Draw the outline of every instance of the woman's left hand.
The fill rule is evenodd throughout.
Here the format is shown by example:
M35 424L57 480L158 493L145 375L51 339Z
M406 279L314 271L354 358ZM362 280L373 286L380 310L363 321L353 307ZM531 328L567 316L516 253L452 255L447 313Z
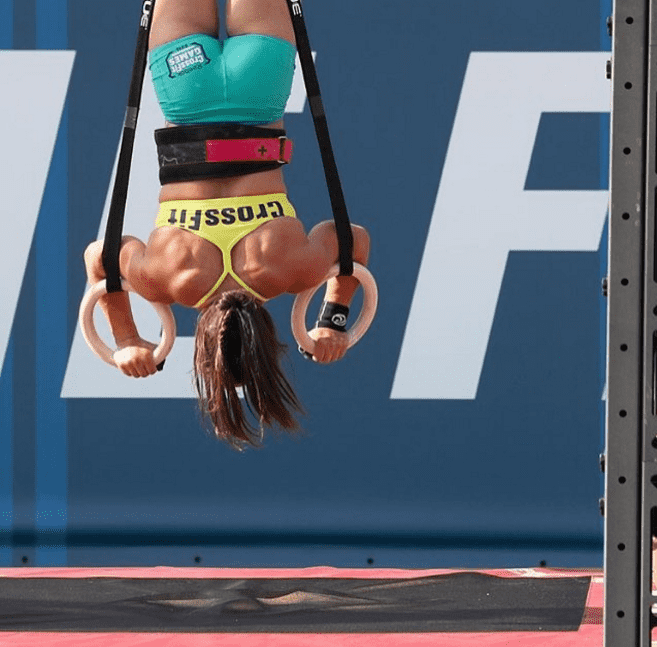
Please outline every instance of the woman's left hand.
M345 355L349 346L348 334L344 332L340 332L329 328L315 328L307 333L315 342L315 349L313 355L313 360L319 363L330 363L342 359Z

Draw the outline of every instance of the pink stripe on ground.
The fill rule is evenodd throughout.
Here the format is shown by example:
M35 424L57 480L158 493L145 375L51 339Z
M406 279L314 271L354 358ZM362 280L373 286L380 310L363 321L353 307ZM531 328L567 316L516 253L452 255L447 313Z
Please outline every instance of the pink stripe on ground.
M521 569L499 569L495 570L475 569L443 569L423 570L389 569L353 569L326 567L316 567L300 569L286 568L269 569L263 568L185 568L169 567L131 568L0 568L0 577L19 578L94 578L173 579L177 578L192 579L243 579L288 578L293 579L316 578L398 579L403 579L453 574L459 572L474 572L501 577L514 578L534 577L539 578L558 578L596 576L601 577L601 572L597 570Z
M476 633L382 634L158 634L78 633L74 634L32 633L0 633L0 643L4 647L118 647L602 647L602 627L585 626L579 632L511 633L504 632L488 634Z

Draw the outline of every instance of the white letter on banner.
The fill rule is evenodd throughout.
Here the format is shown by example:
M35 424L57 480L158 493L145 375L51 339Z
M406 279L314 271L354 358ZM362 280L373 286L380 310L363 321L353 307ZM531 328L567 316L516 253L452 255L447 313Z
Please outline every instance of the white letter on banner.
M301 71L299 55L297 53L295 61L295 72L290 96L286 108L286 113L303 113L307 98L304 82ZM314 61L316 60L316 52L312 52L312 56Z
M195 398L191 377L194 337L178 336L162 372L143 380L130 379L95 356L85 343L78 324L75 333L62 389L63 398ZM153 137L153 130L163 127L164 120L157 101L149 73L144 82L140 114L136 133L124 227L124 232L146 241L152 230L158 206L159 184L156 146ZM159 320L151 305L139 296L132 295L131 301L137 325L142 336L153 341L159 338ZM302 112L305 104L305 91L297 64L292 92L286 112ZM97 307L95 321L100 336L111 346L113 341L107 325ZM116 167L116 162L98 234L99 239L104 237Z
M73 51L0 51L0 84L4 97L0 122L0 139L4 151L0 185L4 214L3 232L0 238L0 303L0 371L3 364L39 212L65 101L75 55ZM49 217L46 209L42 217Z
M607 212L608 195L607 191L524 191L541 114L545 112L605 112L610 110L610 85L603 72L609 53L554 53L473 53L470 58L401 351L391 395L393 399L475 399L509 252L513 250L542 251L597 251Z

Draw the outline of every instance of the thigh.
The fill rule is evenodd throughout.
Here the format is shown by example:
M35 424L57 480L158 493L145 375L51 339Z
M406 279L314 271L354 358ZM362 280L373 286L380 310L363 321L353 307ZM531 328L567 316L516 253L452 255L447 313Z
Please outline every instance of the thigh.
M156 0L155 5L151 30L149 47L152 49L185 36L198 33L211 35L217 37L219 28L217 4L217 0Z
M294 45L295 43L294 34L287 4L287 0L226 0L226 25L227 33L232 36L247 34L260 34L272 36L286 40Z

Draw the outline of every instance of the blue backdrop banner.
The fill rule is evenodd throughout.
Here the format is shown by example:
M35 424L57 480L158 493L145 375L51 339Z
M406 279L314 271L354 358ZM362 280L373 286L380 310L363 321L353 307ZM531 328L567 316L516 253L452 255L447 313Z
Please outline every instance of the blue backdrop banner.
M237 453L206 435L194 400L190 373L195 312L175 308L179 336L164 371L146 380L131 380L98 360L85 345L78 327L78 306L87 286L81 255L89 242L103 235L124 114L141 5L138 0L92 3L81 0L0 0L0 78L4 91L0 129L6 153L0 182L5 208L0 264L4 271L0 331L0 565L152 564L284 565L517 566L536 564L592 566L601 564L602 530L597 503L603 487L597 463L603 440L605 308L599 285L605 273L610 84L604 76L610 41L604 28L611 0L526 0L398 3L387 0L307 4L305 11L335 152L352 221L367 226L372 238L371 269L381 289L379 311L370 331L342 362L327 367L304 361L296 351L289 320L292 297L280 298L268 306L290 351L286 369L306 409L301 437L269 436L262 450ZM291 198L308 229L332 213L298 64L285 124L295 143L295 159L285 172ZM147 75L136 139L125 232L146 238L156 214L159 184L153 130L164 124ZM144 336L157 337L159 323L149 306L137 298L134 309Z

